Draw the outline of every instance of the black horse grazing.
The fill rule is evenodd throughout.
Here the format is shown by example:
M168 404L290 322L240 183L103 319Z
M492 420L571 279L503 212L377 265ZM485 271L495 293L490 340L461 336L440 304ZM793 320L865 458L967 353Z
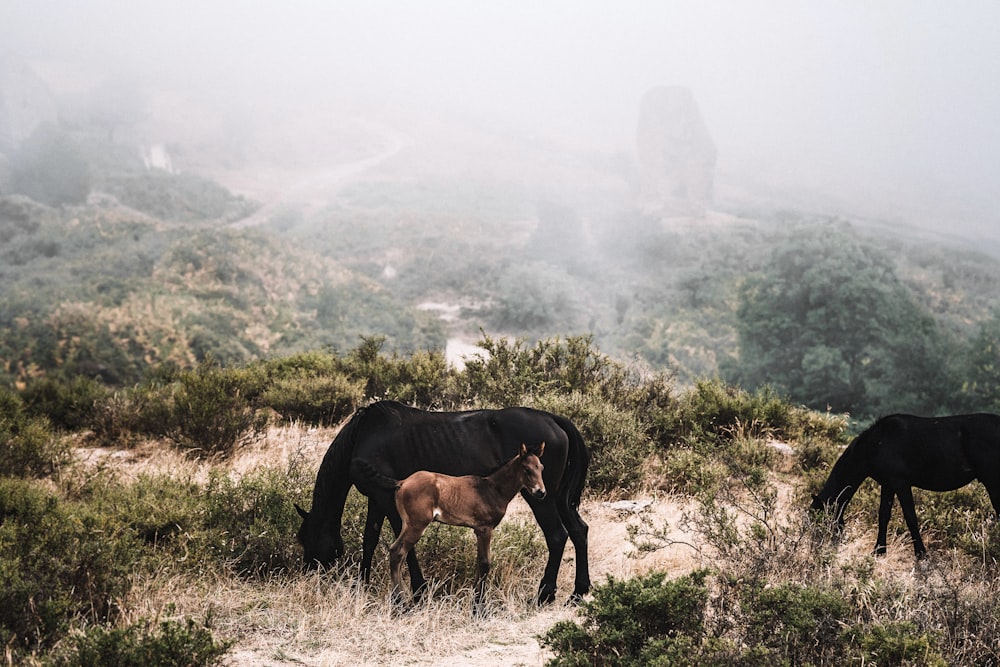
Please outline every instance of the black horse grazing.
M869 477L881 485L878 533L875 554L885 554L887 529L894 497L898 497L917 557L924 556L926 550L920 535L911 486L933 491L955 490L977 479L985 486L995 511L1000 515L1000 416L983 413L929 418L898 414L880 418L850 443L833 467L828 479L819 494L813 497L812 509L830 508L841 526L844 509L862 482Z
M381 401L358 410L333 441L324 458L317 475L311 511L296 507L303 519L298 535L307 565L327 567L344 553L341 525L346 498L352 484L368 498L368 513L364 530L361 575L365 582L369 581L372 560L384 519L388 518L395 534L399 535L403 523L396 509L393 489L387 489L373 473L392 479L404 479L420 469L455 476L469 475L486 476L517 455L523 442L545 442L543 479L548 493L541 499L522 493L544 534L549 556L538 590L538 604L554 601L557 576L567 537L573 541L576 559L575 587L570 600L578 600L590 590L587 544L588 526L579 515L578 508L590 457L580 433L567 418L523 407L456 412L427 412L392 401ZM413 549L406 555L412 590L419 594L426 585Z

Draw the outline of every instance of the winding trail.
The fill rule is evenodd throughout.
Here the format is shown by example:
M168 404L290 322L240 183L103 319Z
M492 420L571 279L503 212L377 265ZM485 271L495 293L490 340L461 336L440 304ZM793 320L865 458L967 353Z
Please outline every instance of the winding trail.
M375 130L385 138L385 147L377 153L361 159L338 165L311 175L283 190L250 215L229 224L231 228L249 228L265 223L284 207L292 205L326 204L340 188L358 176L374 168L398 154L412 142L409 138L396 130L380 126Z

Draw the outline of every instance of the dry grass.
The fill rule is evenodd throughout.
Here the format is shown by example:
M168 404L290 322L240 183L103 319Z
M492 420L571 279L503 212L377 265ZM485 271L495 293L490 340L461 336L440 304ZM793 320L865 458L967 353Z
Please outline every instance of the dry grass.
M542 562L518 570L495 551L490 613L484 618L472 618L470 589L447 594L443 586L432 590L427 602L403 614L388 604L387 544L382 544L376 555L374 581L366 588L355 585L354 571L334 574L280 574L263 580L218 573L188 572L172 566L152 575L138 575L125 606L124 623L141 618L210 617L215 636L235 642L225 662L230 665L503 665L542 666L550 657L536 640L558 621L575 618L575 609L561 604L573 587L576 554L568 543L559 579L560 598L555 605L538 610L531 601L541 574ZM919 565L914 561L908 535L892 532L886 558L870 557L875 532L873 507L854 514L832 560L819 567L805 554L785 554L767 570L790 578L839 580L856 599L862 612L886 619L942 618L931 625L947 624L949 611L985 595L993 600L999 587L987 585L988 573L979 570L969 557L940 549ZM637 499L643 503L624 508L603 498L586 498L581 511L590 528L591 578L597 585L610 576L621 580L657 569L675 577L701 567L718 566L711 549L684 519L698 509L695 501L683 496L659 496L648 493ZM79 450L85 465L113 468L122 480L163 473L204 480L212 469L239 475L267 466L283 467L300 458L309 470L316 470L336 430L290 427L272 427L262 442L229 460L193 461L161 443L148 443L130 450ZM787 462L777 461L778 522L793 519L806 511ZM670 547L637 555L626 526L639 523L644 516L648 525L666 527ZM516 497L503 524L534 524L525 502ZM886 608L885 589L893 589L899 608ZM475 551L471 533L465 548ZM927 530L928 543L933 546L933 531Z

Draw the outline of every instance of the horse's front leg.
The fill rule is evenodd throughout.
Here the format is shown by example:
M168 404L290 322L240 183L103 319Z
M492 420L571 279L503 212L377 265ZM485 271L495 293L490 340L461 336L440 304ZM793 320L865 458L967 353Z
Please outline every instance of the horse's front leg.
M885 554L887 549L887 529L891 514L892 506L895 494L891 487L884 483L881 487L880 503L878 514L878 532L874 555L880 556Z
M902 487L897 492L904 517L912 539L915 556L919 559L923 557L926 553L926 549L919 532L919 524L915 509L911 487Z
M473 614L478 616L483 614L485 610L485 595L486 579L491 567L490 556L491 542L493 534L493 528L488 526L474 528L477 541L477 569L473 603Z

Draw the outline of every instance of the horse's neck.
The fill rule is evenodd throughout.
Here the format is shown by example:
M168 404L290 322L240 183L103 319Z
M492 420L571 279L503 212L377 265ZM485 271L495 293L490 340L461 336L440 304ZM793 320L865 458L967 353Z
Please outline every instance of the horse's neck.
M521 489L523 485L518 467L519 461L515 459L506 464L494 473L485 478L490 484L505 501L509 503L513 498Z

